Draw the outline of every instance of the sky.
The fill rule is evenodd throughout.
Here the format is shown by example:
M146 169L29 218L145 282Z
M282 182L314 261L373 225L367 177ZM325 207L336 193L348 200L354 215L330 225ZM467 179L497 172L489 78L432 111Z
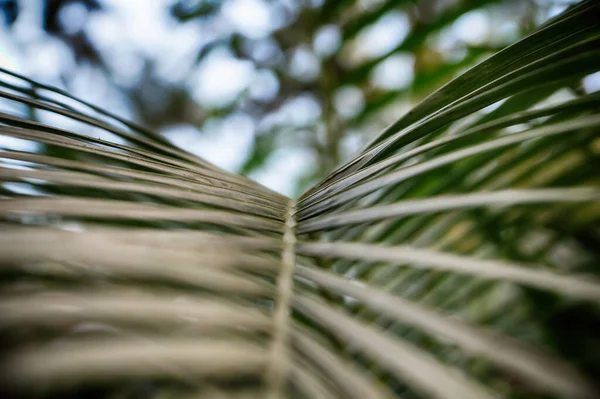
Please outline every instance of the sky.
M193 65L197 49L228 32L239 32L257 41L255 51L267 58L277 56L277 50L269 40L269 35L283 23L282 7L295 7L294 0L283 0L269 4L262 0L230 0L221 8L218 23L179 23L165 11L173 1L167 0L103 0L106 11L89 15L83 6L76 4L65 8L60 17L70 29L78 30L87 22L86 30L107 61L115 84L134 86L140 77L144 58L154 59L159 77L166 82L178 83L184 79L193 99L202 107L219 108L236 101L241 92L246 91L254 98L270 99L277 95L280 82L271 70L255 68L253 63L238 59L225 48L215 48L197 68ZM0 24L0 65L46 83L60 85L59 75L66 70L73 70L73 94L127 118L135 117L111 83L91 68L75 68L75 60L67 47L59 40L48 36L41 28L41 0L24 1L22 14L11 31ZM258 121L241 112L207 121L201 132L189 125L169 126L162 131L173 143L230 171L237 171L247 158L256 134L263 129L278 124L308 125L322 115L319 103L311 94L291 99L266 120ZM320 58L339 52L347 62L376 58L401 43L409 31L408 18L403 11L391 11L360 33L351 49L340 49L341 35L338 27L331 25L320 27L308 45L298 48L290 58L290 72L299 79L312 79L320 73ZM291 195L294 189L294 182L316 163L315 155L304 148L289 146L275 151L263 167L249 176L263 184L284 194ZM461 17L438 38L440 48L451 48L456 41L477 44L493 33L492 29L511 29L509 20L501 26L492 24L486 11L473 11ZM412 83L414 56L401 53L388 58L375 69L369 78L373 86L393 90L404 88ZM352 118L365 107L363 93L356 86L342 86L334 94L334 107L341 118ZM344 142L345 153L350 154L360 149L363 141L351 135ZM597 74L584 80L587 88L599 90L600 76ZM319 0L313 0L314 5L319 6Z

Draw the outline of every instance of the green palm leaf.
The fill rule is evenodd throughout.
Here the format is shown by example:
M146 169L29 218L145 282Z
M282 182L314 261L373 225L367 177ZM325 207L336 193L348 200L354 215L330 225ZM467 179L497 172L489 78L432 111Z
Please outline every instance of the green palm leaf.
M494 55L436 91L384 131L360 153L294 202L244 177L229 173L170 144L160 136L55 89L2 69L1 98L72 121L70 131L14 114L0 113L0 134L28 145L20 150L1 140L0 323L6 349L0 364L7 393L17 397L44 396L169 397L444 398L593 398L599 396L600 364L600 285L598 264L600 243L600 94L572 91L582 77L600 70L600 3L590 0L575 5L519 42ZM345 34L351 36L391 7L387 2L366 20L349 22ZM554 93L569 93L552 102L545 100Z

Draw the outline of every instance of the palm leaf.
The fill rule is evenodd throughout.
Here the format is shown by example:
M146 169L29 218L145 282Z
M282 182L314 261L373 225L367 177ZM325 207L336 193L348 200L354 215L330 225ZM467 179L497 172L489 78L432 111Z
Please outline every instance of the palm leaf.
M1 97L18 105L71 120L69 130L16 114L0 114L0 132L13 140L0 141L1 220L0 243L0 324L6 345L0 365L8 395L27 396L183 397L432 398L545 397L598 398L600 302L599 257L600 240L599 95L572 90L583 76L600 70L598 3L591 0L576 4L522 40L491 57L439 89L375 138L365 149L294 202L246 178L225 171L174 146L156 134L58 90L2 69ZM365 20L350 21L344 34L351 36L391 7L388 1ZM555 92L560 102L545 102ZM14 149L15 141L28 145Z

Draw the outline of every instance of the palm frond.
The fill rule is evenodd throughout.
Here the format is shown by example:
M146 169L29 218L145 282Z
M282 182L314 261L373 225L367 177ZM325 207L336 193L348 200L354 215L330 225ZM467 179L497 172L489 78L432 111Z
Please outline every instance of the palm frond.
M579 91L580 78L600 70L600 3L590 0L574 5L524 39L494 55L436 91L384 131L363 150L295 202L247 178L223 170L169 143L161 136L55 89L2 69L0 96L24 110L0 114L0 220L0 325L6 348L0 363L7 393L16 397L77 395L110 397L385 398L599 397L600 256L600 94ZM349 21L343 34L351 36L391 7L387 1L362 20ZM324 8L340 7L328 1Z

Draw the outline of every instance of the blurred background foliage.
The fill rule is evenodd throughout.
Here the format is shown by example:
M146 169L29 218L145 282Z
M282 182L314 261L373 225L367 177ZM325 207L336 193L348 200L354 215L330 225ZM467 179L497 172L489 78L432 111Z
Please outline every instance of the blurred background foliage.
M367 140L403 114L420 99L472 65L523 36L573 2L561 0L139 0L0 0L3 22L0 26L0 66L62 88L77 96L163 134L168 140L226 169L244 174L286 195L297 196L362 147ZM53 117L39 113L36 118Z

